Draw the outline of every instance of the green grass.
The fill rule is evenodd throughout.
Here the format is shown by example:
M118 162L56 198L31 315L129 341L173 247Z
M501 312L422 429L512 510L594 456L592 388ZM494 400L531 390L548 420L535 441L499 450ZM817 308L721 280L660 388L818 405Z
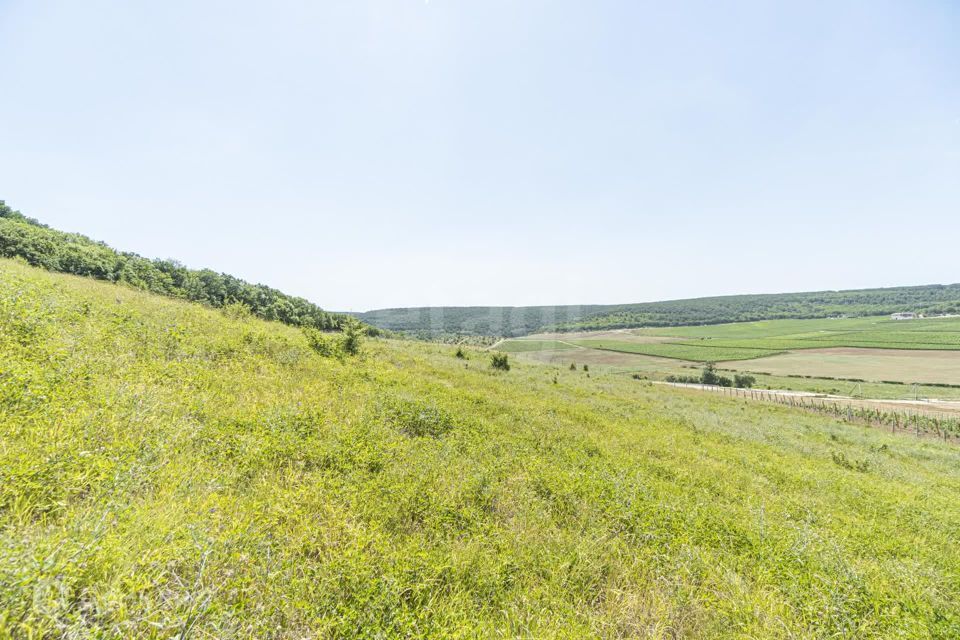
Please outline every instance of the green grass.
M595 339L578 339L570 342L577 345L593 349L641 354L697 362L703 362L737 360L745 360L764 357L781 353L777 350L737 346L732 347L720 346L714 346L709 342L705 341L701 343L654 343L634 342L625 340Z
M486 354L469 349L467 362L454 358L448 345L369 340L361 356L342 360L313 354L300 333L289 327L227 314L102 283L46 273L0 260L0 637L29 638L468 638L485 637L948 638L960 636L960 548L960 447L888 434L790 410L649 385L621 376L588 377L584 372L517 362L509 373L491 372Z
M768 338L825 332L875 329L880 322L884 322L888 318L869 317L865 318L821 319L785 319L698 326L686 326L639 329L635 331L643 334L693 338L746 339Z
M682 344L701 347L739 349L757 349L777 351L830 348L835 347L877 348L903 350L960 350L960 333L943 333L925 332L903 333L879 332L845 332L819 335L790 336L750 339L714 339L686 340L672 344Z
M538 351L550 351L576 349L570 344L555 340L514 339L516 340L506 340L495 345L496 350L512 353Z
M833 347L850 347L933 350L960 350L960 320L953 318L936 318L908 321L893 321L888 318L855 318L826 320L781 320L700 327L680 327L661 330L643 330L643 335L659 335L686 338L682 343L717 347L769 349L778 351Z

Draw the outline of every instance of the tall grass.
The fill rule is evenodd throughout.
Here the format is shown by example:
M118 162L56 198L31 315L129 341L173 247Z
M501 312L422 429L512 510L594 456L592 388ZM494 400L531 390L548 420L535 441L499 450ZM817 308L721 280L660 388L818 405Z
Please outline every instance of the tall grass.
M455 359L447 346L371 339L356 358L323 358L296 329L2 261L0 269L0 633L16 638L633 637L957 637L960 633L960 550L960 448L930 441L921 442L789 410L649 386L635 380L519 363L508 372L490 370L483 353Z

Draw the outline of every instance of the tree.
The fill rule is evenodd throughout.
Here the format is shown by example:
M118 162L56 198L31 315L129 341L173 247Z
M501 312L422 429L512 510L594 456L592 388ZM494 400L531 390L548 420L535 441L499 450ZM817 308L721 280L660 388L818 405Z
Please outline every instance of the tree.
M734 385L738 388L752 388L756 381L755 377L750 375L742 374L736 374L734 377Z
M709 361L705 366L701 375L700 382L705 385L717 385L719 381L719 377L715 370L715 364Z
M506 371L510 371L510 365L508 361L508 355L503 353L494 353L491 357L491 367L498 370Z
M360 322L352 318L347 318L344 322L340 346L342 351L346 355L356 355L361 352L363 329Z

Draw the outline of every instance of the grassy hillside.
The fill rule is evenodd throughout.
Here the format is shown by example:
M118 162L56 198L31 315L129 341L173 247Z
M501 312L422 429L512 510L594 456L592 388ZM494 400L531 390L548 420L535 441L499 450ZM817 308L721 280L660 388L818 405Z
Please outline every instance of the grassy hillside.
M127 285L157 294L198 302L219 308L229 305L243 305L258 317L288 324L326 330L341 329L347 318L342 314L331 314L305 299L288 295L265 285L249 283L233 276L206 269L190 269L172 260L151 260L130 252L122 252L82 235L55 230L12 209L0 199L0 258L20 258L32 265L52 271L84 276Z
M510 337L520 336L542 331L576 331L647 327L664 327L749 322L778 319L816 319L840 316L864 317L911 311L933 314L960 313L960 284L860 290L716 297L636 304L539 307L454 307L387 309L356 314L359 318L377 327L429 337L445 335L492 335Z
M848 425L805 414L559 368L519 364L507 372L492 372L486 354L467 349L467 362L437 345L371 339L361 356L342 360L316 355L297 329L108 284L0 261L0 634L21 638L586 637L947 638L960 636L960 448Z

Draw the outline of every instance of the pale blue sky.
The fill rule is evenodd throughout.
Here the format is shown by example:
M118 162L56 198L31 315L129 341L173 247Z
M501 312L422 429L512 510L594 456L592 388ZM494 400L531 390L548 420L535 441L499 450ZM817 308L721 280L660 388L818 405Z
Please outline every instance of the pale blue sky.
M0 199L58 228L81 232L151 257L173 257L304 295L326 308L361 310L389 306L485 304L616 303L720 294L960 282L960 4L953 1L691 2L495 0L59 1L0 0Z

